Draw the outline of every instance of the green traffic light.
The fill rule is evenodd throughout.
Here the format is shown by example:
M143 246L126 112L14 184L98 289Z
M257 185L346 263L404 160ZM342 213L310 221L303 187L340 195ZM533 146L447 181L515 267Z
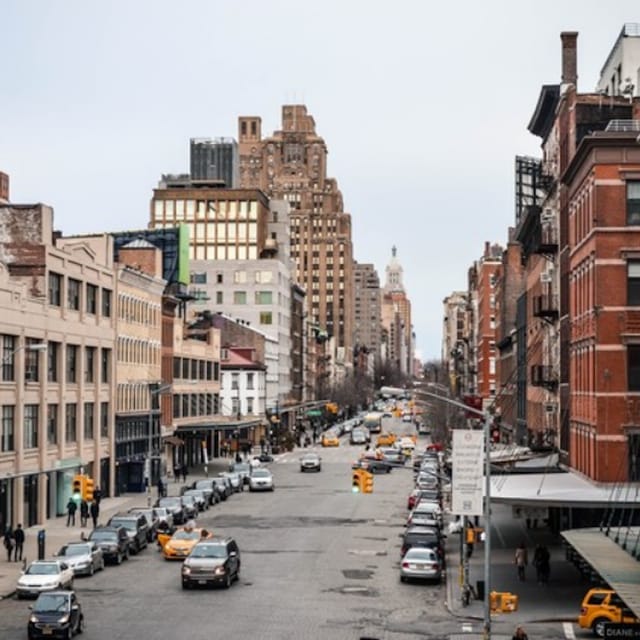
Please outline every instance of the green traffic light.
M352 493L359 493L359 487L354 485L353 487L352 485Z

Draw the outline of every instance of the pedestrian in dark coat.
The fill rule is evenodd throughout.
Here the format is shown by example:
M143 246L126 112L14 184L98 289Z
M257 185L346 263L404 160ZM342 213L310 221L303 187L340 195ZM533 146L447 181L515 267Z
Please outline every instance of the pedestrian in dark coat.
M102 495L101 489L97 486L94 490L93 495L93 499L97 504L99 506L101 501Z
M94 528L96 528L99 515L99 505L95 499L91 502L90 509L90 514L92 519L93 527Z
M13 537L15 544L14 560L17 562L22 560L23 552L23 548L25 540L25 534L21 524L19 522L13 534Z
M67 521L66 526L75 526L75 516L77 509L77 505L73 498L70 496L67 506Z
M80 515L81 527L85 527L87 525L87 521L89 516L89 506L86 500L82 498L80 505Z
M550 572L550 553L546 546L540 544L535 547L533 560L533 564L536 569L537 581L541 584L548 584Z
M4 534L3 539L3 543L5 548L7 552L7 561L10 562L12 553L14 546L13 532L10 526L8 526Z
M182 470L180 465L176 464L174 466L174 476L175 482L179 482L180 477L181 473Z
M186 464L182 466L182 473L184 482L186 483L188 474L188 468Z

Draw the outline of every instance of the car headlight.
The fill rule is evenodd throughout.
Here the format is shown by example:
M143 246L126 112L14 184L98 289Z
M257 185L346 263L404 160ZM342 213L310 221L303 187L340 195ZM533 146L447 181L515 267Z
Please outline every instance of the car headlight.
M191 568L183 565L182 569L182 573L185 575L189 575L191 572Z
M36 615L31 615L29 621L33 624L37 623L39 621Z
M58 621L59 624L66 624L69 620L69 615L67 614L60 618Z
M218 568L217 566L214 572L217 575L224 575L226 571L224 566L219 566Z

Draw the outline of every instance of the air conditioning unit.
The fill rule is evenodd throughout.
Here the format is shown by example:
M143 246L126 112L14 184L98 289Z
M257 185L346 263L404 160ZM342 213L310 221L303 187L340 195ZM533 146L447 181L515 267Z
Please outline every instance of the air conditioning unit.
M555 413L557 408L557 404L555 403L545 403L544 408L545 412L549 414L554 413Z

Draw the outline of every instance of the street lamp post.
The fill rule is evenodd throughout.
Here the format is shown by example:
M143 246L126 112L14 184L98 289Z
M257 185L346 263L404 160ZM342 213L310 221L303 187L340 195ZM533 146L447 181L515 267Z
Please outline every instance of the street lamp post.
M19 346L10 353L3 357L1 361L2 365L8 363L13 357L17 353L22 350L29 351L46 351L48 347L46 341L41 343L34 343L24 344Z
M485 467L484 471L485 479L485 493L483 515L485 523L485 529L484 578L485 586L484 603L484 640L490 640L491 634L490 586L491 580L491 526L490 522L491 514L490 502L491 498L491 465L490 452L492 415L487 411L481 411L447 397L420 390L416 393L440 400L463 409L484 419L483 427L484 431Z
M151 502L151 490L152 470L153 448L153 423L154 397L171 390L172 386L171 382L166 384L161 384L154 389L149 386L149 404L148 429L147 452L147 457L145 467L145 478L147 489L147 501L149 505Z

